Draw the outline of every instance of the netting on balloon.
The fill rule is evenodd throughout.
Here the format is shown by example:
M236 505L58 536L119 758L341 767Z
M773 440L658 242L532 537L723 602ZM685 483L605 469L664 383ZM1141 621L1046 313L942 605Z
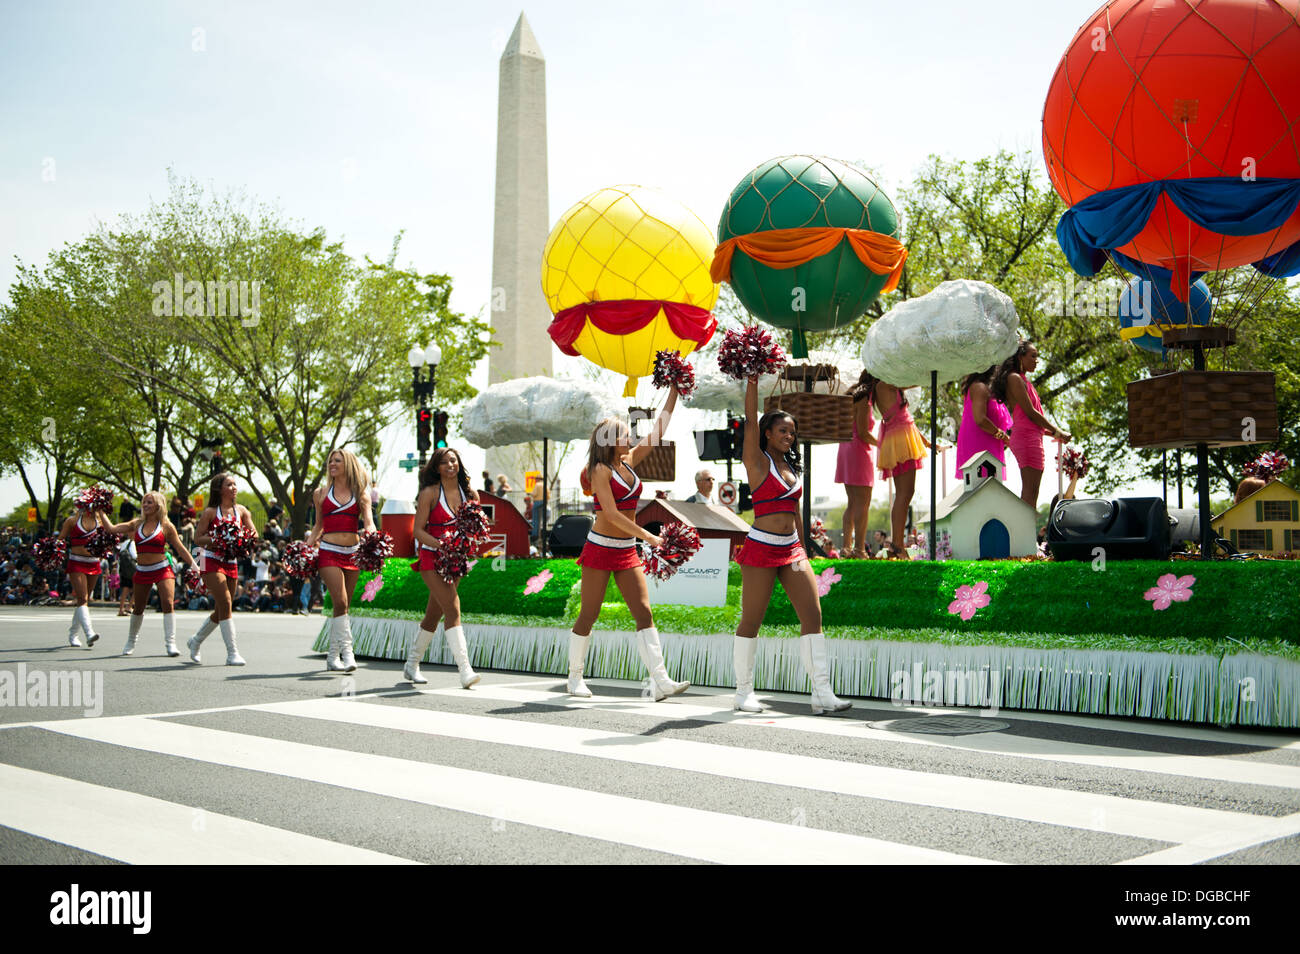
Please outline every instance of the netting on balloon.
M733 193L723 214L720 238L782 228L825 227L852 228L893 236L897 231L897 214L892 202L872 179L859 169L838 162L833 166L811 156L786 156L753 170ZM782 223L772 223L771 208L776 198L782 198ZM872 208L878 198L888 206L888 222ZM854 192L845 183L846 178L852 178L860 191ZM870 186L870 197L863 195L863 186ZM802 215L802 220L788 218L792 215ZM762 203L761 212L756 203L760 198ZM779 169L785 175L773 174Z

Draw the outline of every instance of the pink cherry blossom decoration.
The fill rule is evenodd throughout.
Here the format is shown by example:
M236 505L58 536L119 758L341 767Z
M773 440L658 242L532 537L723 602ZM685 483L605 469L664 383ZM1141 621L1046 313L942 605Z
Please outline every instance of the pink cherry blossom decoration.
M543 569L540 573L529 578L523 591L524 595L529 595L541 592L553 575L551 571L547 569Z
M989 605L992 599L986 594L987 586L986 581L979 581L974 586L964 585L957 588L954 601L949 604L948 613L956 615L960 615L963 620L971 620L979 609Z
M381 574L377 574L374 578L367 582L363 590L362 601L370 602L374 600L378 592L383 587L384 582Z
M1195 581L1195 577L1191 575L1176 577L1170 572L1158 578L1156 586L1147 590L1144 595L1145 599L1153 602L1153 609L1158 611L1168 609L1172 602L1184 602L1189 600L1193 594L1191 588Z
M835 572L834 568L826 568L817 579L817 587L818 595L824 597L828 594L832 585L842 579L841 575Z

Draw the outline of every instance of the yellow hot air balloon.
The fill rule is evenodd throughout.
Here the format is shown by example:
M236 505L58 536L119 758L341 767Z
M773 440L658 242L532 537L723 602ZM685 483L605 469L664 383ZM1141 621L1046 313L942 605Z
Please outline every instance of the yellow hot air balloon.
M555 317L548 331L563 353L584 356L597 365L628 376L623 396L634 397L638 377L651 374L658 350L677 350L683 357L708 342L717 324L711 313L719 290L709 274L715 245L711 229L683 204L657 190L627 184L598 190L571 207L554 226L543 251L542 288Z

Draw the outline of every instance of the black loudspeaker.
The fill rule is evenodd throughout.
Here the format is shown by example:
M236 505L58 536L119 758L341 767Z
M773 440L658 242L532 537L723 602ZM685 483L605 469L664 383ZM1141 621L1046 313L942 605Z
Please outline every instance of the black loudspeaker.
M1047 542L1053 557L1058 560L1093 560L1096 548L1102 548L1106 559L1168 559L1171 551L1171 524L1162 498L1143 498L1095 499L1069 499L1060 501L1049 517L1047 532Z
M571 557L579 557L595 518L589 514L562 514L549 530L547 538L548 551L552 556Z

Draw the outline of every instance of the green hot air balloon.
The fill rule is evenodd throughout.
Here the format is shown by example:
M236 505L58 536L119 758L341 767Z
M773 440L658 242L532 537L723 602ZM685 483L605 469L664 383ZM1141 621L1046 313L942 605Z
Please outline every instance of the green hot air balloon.
M907 252L898 239L898 214L891 200L866 173L841 161L798 154L769 160L745 176L730 196L718 227L719 246L711 270L715 281L728 281L747 311L765 322L792 331L792 353L795 358L807 357L806 332L827 330L857 320L880 294L896 287Z

